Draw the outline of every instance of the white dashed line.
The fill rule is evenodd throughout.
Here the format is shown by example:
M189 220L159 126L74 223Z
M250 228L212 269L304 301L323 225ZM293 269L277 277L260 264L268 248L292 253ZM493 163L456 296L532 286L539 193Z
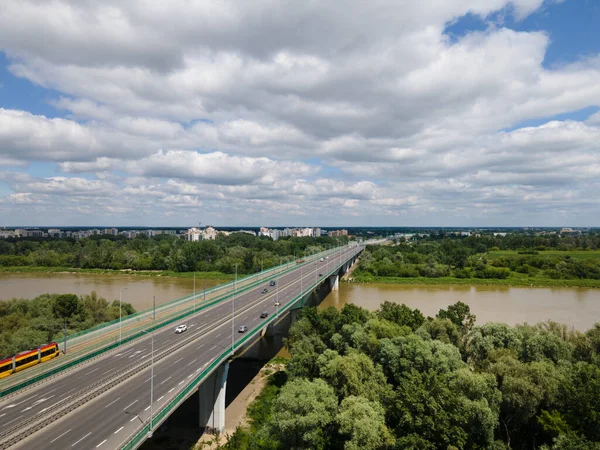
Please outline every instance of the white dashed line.
M162 398L163 400L164 396L162 396L158 399L157 400L156 402L159 402Z
M87 375L88 375L98 370L98 368L94 369L84 374Z
M96 448L97 448L104 444L107 440L105 438L105 440L101 442L101 443L96 446Z
M107 405L104 407L106 408L110 406L119 400L120 400L121 397L118 397L118 398Z
M136 400L124 408L124 412L126 410L133 405L139 401L137 400Z
M146 411L151 408L150 407L150 406L147 407L143 410Z
M180 385L184 383L185 381L186 380L182 380L179 384ZM2 417L1 415L0 417Z
M73 429L70 429L68 430L51 441L49 442L52 443L54 442L71 431Z
M130 422L132 422L138 418L137 414L136 416L131 419Z
M89 433L73 444L72 443L72 447L73 447L79 443L80 442L87 438L87 437L91 435L91 432Z
M114 434L116 434L120 432L124 427L120 427L119 429L114 432Z
M173 377L168 377L168 378L161 382L160 384L162 385L163 384L172 378Z
M171 393L174 389L175 388L171 388L168 392L169 393Z
M180 358L173 363L176 364L184 358Z
M193 365L192 364L197 361L197 359L192 360L189 364L188 362L187 366Z

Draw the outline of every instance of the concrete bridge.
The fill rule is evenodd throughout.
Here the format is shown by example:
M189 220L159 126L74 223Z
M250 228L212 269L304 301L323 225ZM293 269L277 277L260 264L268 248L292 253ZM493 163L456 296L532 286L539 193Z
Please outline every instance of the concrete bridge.
M268 336L278 324L294 318L294 312L313 301L315 292L323 287L334 290L338 288L339 279L355 262L363 247L358 245L348 245L314 255L310 258L273 269L255 279L249 278L211 299L205 300L204 291L186 300L195 306L181 311L182 304L173 305L175 319L135 331L135 323L127 323L134 329L131 341L96 350L97 354L67 368L52 367L53 373L41 374L29 385L14 385L0 400L0 448L72 449L137 449L185 400L198 390L200 406L199 423L201 428L222 431L225 423L225 397L230 360L245 351L262 336ZM185 333L175 334L174 327L184 322L189 328ZM243 325L247 331L239 332ZM141 318L137 323L146 323Z

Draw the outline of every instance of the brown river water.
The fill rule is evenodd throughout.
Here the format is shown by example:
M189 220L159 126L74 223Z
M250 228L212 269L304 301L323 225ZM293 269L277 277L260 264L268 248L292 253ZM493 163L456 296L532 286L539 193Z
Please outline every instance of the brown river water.
M404 304L417 309L427 316L434 316L440 309L459 301L466 303L477 317L477 323L502 322L512 325L526 322L531 324L550 319L567 324L583 331L600 321L600 289L568 288L524 288L489 286L437 286L340 283L340 291L329 293L320 307L334 306L340 308L346 303L352 303L370 310L375 310L385 300ZM94 290L101 296L111 301L119 298L119 292L123 287L123 301L130 302L138 311L151 307L154 294L158 305L191 294L193 290L193 280L180 278L81 274L9 274L0 276L0 301L15 297L32 298L43 293L64 293L87 294ZM222 283L218 280L206 280L206 288ZM196 287L198 291L202 289L204 280L196 279Z

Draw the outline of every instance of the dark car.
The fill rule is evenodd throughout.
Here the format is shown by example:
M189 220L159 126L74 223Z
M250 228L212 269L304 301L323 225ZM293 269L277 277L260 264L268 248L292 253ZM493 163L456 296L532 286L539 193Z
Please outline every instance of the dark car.
M264 288L262 291L263 295L264 294L268 292L268 289Z
M268 316L268 312L263 312L260 314L260 318L267 318Z
M319 277L322 277L324 275L321 273L319 273Z
M271 280L269 284L269 286L275 286L276 284L275 280Z

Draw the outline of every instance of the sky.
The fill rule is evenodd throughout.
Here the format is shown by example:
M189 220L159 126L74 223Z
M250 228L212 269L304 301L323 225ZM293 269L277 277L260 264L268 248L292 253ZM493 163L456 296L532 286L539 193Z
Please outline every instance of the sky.
M287 0L172 0L168 2L134 0L1 0L0 5L0 226L190 226L199 225L241 226L600 226L600 3L596 0L334 0L326 2Z

